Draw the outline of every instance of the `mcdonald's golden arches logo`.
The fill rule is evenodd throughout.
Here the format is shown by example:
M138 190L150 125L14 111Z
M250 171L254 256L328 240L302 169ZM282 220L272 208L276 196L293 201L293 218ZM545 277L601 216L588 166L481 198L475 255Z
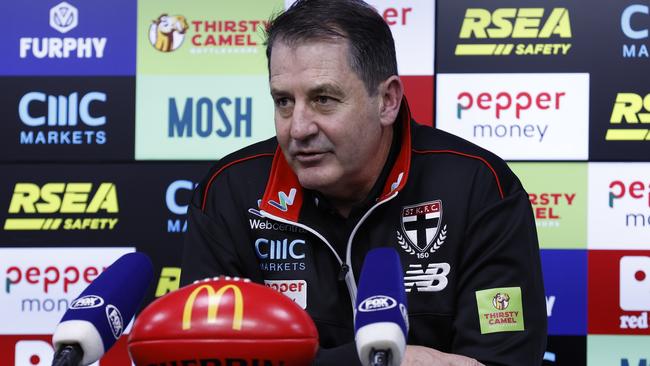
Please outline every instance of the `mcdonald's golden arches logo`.
M234 297L234 311L232 325L232 330L241 330L243 317L243 298L242 293L239 287L233 284L226 285L220 288L215 292L214 288L209 284L204 284L194 289L187 299L184 307L182 323L182 329L187 330L191 328L191 319L195 301L200 292L205 289L208 295L208 313L207 315L208 323L216 323L218 314L218 309L221 303L222 297L227 290L232 290Z

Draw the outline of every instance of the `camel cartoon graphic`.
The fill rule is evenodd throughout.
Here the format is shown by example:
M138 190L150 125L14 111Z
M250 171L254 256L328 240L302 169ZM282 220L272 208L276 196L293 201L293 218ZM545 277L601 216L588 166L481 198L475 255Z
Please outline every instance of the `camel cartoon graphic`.
M498 310L503 310L507 308L509 304L510 296L506 293L498 293L494 296L493 301L493 306Z
M158 50L164 52L170 52L175 50L180 47L184 39L186 31L189 27L186 18L181 15L170 16L166 14L162 14L155 20L153 22L149 30L149 39L152 45Z

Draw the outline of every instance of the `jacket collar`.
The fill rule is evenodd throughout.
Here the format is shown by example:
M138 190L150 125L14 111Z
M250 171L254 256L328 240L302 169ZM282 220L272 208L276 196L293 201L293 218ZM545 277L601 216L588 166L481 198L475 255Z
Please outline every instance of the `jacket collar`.
M298 220L304 197L304 191L300 184L296 175L287 162L279 145L275 152L268 182L260 205L260 209L274 216L295 222ZM406 183L409 172L411 156L411 146L410 125L411 115L405 96L402 101L396 123L401 129L401 144L400 151L377 201L383 201L396 192L402 190Z

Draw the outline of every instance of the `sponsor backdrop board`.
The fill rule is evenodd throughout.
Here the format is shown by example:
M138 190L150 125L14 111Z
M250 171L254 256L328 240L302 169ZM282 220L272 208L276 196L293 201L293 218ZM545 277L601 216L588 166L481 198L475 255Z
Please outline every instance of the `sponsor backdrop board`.
M605 335L589 335L587 338L588 366L608 366L612 365L623 366L641 366L650 364L650 357L648 354L648 346L650 343L650 336L627 336Z
M436 127L462 137L487 149L507 160L588 160L589 103L589 74L584 73L568 74L440 74L436 75L437 88L436 97Z
M136 32L136 2L129 0L119 0L108 2L93 2L73 0L48 0L40 1L29 0L25 1L1 1L0 10L4 18L4 29L0 36L0 54L3 58L0 62L0 75L23 75L27 76L46 75L134 75L135 71Z
M587 163L510 163L509 165L513 171L519 178L528 193L535 217L540 248L577 249L585 249L587 244L587 197L585 193L587 186Z

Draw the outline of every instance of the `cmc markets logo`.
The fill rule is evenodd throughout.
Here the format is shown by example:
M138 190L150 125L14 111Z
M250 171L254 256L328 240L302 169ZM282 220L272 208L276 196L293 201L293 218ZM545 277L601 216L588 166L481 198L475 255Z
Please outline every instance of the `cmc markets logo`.
M572 38L571 24L568 9L564 8L545 9L541 8L499 8L492 11L481 8L467 8L460 30L459 37L462 42L456 45L455 56L478 56L505 55L524 55L567 55L573 44L565 42ZM530 41L518 43L513 42L520 39Z
M105 48L107 41L107 37L21 37L19 41L19 52L20 58L34 57L39 59L48 58L103 58ZM49 20L50 26L57 31L64 34L69 32L77 27L79 20L79 12L77 8L66 2L61 2L50 9Z
M573 205L576 194L575 192L571 193L541 192L543 193L529 193L529 199L533 208L537 227L559 227L560 225L562 207Z
M306 257L305 250L306 242L301 239L295 239L290 241L289 239L275 239L257 238L254 244L255 253L260 261L260 268L264 271L275 271L279 272L286 271L303 271L307 268L304 260Z
M167 233L179 233L187 231L187 221L186 216L192 192L196 186L196 183L188 180L176 180L169 185L166 191L165 200L167 208L175 217L169 218L167 221Z
M622 58L650 58L646 44L641 42L646 42L649 36L648 27L635 27L640 23L639 20L648 21L648 15L650 15L650 9L648 5L642 4L633 4L628 6L622 11L620 19L621 29L623 33L631 42L622 44Z
M208 324L217 324L217 313L220 306L222 297L226 291L231 290L232 292L234 308L232 323L232 330L241 330L243 318L244 299L241 290L237 285L231 284L223 286L216 291L210 284L207 284L196 287L191 293L187 299L183 310L182 329L187 330L191 329L191 321L193 309L198 295L204 290L207 292L208 303L207 320ZM201 301L201 303L206 303L206 301Z
M629 182L625 182L621 180L611 181L609 185L610 190L608 200L608 206L612 209L619 205L619 202L625 202L624 207L627 208L624 213L625 227L650 227L650 183L645 183L639 180ZM635 211L630 211L629 206L639 207ZM646 211L641 211L641 209Z
M617 93L616 98L610 118L610 128L608 128L605 139L608 141L637 141L650 140L650 93L643 96L633 93Z
M184 101L170 96L168 103L168 138L191 138L195 136L202 138L215 137L219 138L236 137L252 137L252 117L253 97L236 97L232 98L222 97L215 100L208 97L192 98L185 98Z
M119 212L116 184L107 182L99 183L97 187L93 187L94 183L85 182L67 183L46 183L41 186L33 183L20 182L15 185L8 211L9 215L4 224L4 230L113 230L120 219L114 216Z
M76 91L67 96L63 95L49 95L36 91L23 94L18 105L18 112L20 120L28 129L20 130L20 144L53 144L68 145L91 144L105 144L107 138L105 130L100 128L106 124L106 116L97 113L96 105L105 103L107 99L106 93L95 91L80 95Z
M620 295L619 302L621 310L632 312L640 312L642 313L620 315L620 329L648 329L648 311L650 311L650 257L644 256L625 256L620 259Z
M457 94L456 116L460 121L466 111L473 111L487 113L489 119L496 119L497 123L476 123L473 127L473 138L503 138L534 139L541 143L548 131L549 123L537 123L529 124L521 123L522 119L527 119L530 112L538 112L559 111L564 105L563 101L567 96L567 91L537 92L531 93L523 91L477 92L463 91Z
M182 15L174 15L162 14L153 22L148 31L148 38L153 47L162 52L168 53L179 49L184 42L185 38L189 37L191 45L189 52L193 54L229 54L258 53L259 42L255 40L255 36L266 29L268 22L264 20L193 20L189 21Z

